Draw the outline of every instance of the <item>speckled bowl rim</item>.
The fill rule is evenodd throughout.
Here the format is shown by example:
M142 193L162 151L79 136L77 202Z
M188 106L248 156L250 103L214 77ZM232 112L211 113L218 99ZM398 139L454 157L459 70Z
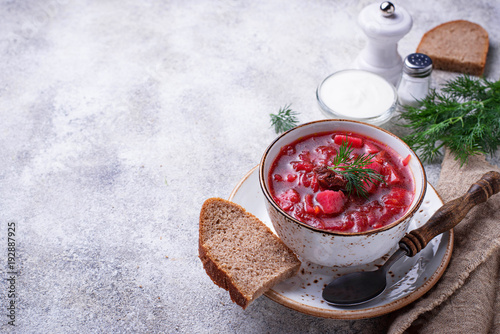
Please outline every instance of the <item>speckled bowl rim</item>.
M323 318L345 320L356 320L377 317L396 311L412 303L421 297L431 289L441 278L449 264L453 252L454 244L454 231L451 229L444 233L449 233L448 243L441 262L436 270L418 289L406 296L395 300L387 304L364 309L350 310L333 309L329 310L315 307L302 303L296 301L280 294L271 289L266 291L264 295L278 304L302 313L313 316ZM259 166L255 166L241 179L232 191L228 199L232 200L240 188ZM435 190L433 186L428 184L435 192L442 204L444 203L439 193Z
M421 205L427 189L427 178L425 170L422 163L415 152L403 141L397 136L389 131L372 124L369 124L361 121L341 119L336 119L334 120L321 120L305 123L285 132L273 140L273 141L266 149L261 159L259 166L259 183L265 198L279 213L285 216L288 220L308 229L312 231L329 235L335 235L348 237L351 236L359 236L376 234L393 228L403 223L408 219L411 218ZM334 122L355 123L374 128L387 134L397 140L411 152L417 160L418 165L421 171L423 185L417 201L412 210L407 211L403 216L394 222L377 229L360 232L344 232L319 229L302 222L287 213L275 202L266 186L264 177L266 177L264 170L264 163L269 152L278 141L290 133L295 131L301 127L310 126L314 124L327 123L327 122L332 123Z

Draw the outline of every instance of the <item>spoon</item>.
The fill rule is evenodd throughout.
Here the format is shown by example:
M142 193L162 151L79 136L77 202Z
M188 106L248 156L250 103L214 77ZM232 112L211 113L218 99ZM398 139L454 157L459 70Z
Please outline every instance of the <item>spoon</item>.
M334 280L325 287L322 295L324 300L335 306L355 306L370 301L382 293L387 285L386 275L391 266L403 256L413 257L425 247L434 237L451 229L459 223L475 205L485 202L490 197L500 191L500 173L491 170L470 187L466 194L447 203L437 210L423 226L408 233L400 240L398 249L381 267L374 271L364 272L355 272L340 277Z

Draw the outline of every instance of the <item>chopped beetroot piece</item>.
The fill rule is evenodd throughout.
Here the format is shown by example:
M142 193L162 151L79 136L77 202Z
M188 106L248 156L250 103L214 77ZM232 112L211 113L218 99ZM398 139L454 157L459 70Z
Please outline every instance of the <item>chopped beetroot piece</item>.
M316 200L319 204L321 206L322 210L325 214L334 214L342 212L346 199L344 194L340 191L325 190L316 194Z
M366 152L369 154L374 154L380 152L380 149L375 145L369 142L366 142L365 145Z
M343 222L342 231L346 231L351 230L354 226L354 222L351 220L346 220Z
M381 164L375 161L369 164L364 167L366 169L372 169L376 171L379 175L383 167Z
M406 190L401 188L392 188L390 192L386 195L382 196L381 201L383 203L384 209L381 219L389 220L394 216L398 216L402 215L410 203L411 201L411 197L410 193ZM376 224L372 227L376 228Z
M365 213L358 211L353 211L347 214L346 214L345 218L346 222L351 222L352 226L352 231L355 232L361 232L366 231L366 230L368 226L368 219Z
M401 183L402 181L401 176L400 178L399 174L392 165L386 165L384 168L383 172L386 177L385 178L386 183L390 185L396 185Z
M377 163L383 164L384 161L387 160L387 153L385 151L381 151L374 156L374 161L379 162Z
M323 229L325 228L325 224L323 220L319 217L312 213L308 213L305 209L305 208L301 211L302 210L297 210L294 212L294 216L301 221L304 222L309 225L316 228ZM303 203L300 203L295 206L300 207L305 207L305 205L300 205Z
M378 186L380 182L374 179L372 183L372 181L365 181L363 182L365 191L370 194L374 193L377 189ZM380 174L382 169L382 165L377 162L373 162L363 168L367 169L371 169Z
M334 142L338 145L342 145L342 143L346 142L352 146L350 147L357 148L362 148L363 146L363 141L361 138L353 136L339 135L335 135L334 138Z
M300 161L296 161L291 163L294 170L297 171L301 171L310 172L313 170L314 166L313 164L309 162Z
M297 175L292 173L291 173L287 175L286 179L288 182L292 182L296 180L297 179Z
M319 190L319 184L318 179L316 174L312 174L311 179L311 184L310 186L313 191L316 192Z
M403 213L405 206L399 205L387 204L389 205L386 205L387 212L391 214L392 216Z
M326 221L324 222L326 231L327 230L334 231L338 231L342 232L351 230L355 223L351 220L346 220L345 218L341 220L331 221Z
M310 194L306 194L304 198L305 207L304 205L305 212L312 214L316 213L315 212L313 200L313 196Z
M397 187L393 187L395 188L392 188L388 195L389 196L393 198L398 200L402 205L406 205L410 204L411 200L411 195L409 191L405 189Z
M384 222L382 226L386 224L385 222L392 218L394 215L393 210L385 206L382 210L382 214L381 214L379 222L377 222L373 224L374 228L376 225L377 227L380 222Z
M290 189L280 195L280 199L286 200L290 201L294 203L298 203L300 200L300 196L297 191L293 189Z
M409 205L411 201L411 197L410 193L406 190L401 188L392 188L390 192L382 197L381 200L383 204L387 211L393 215L402 213L405 208Z
M285 210L287 210L291 209L293 205L299 202L300 202L300 196L297 191L293 189L290 189L285 192L281 194L277 197L277 201L280 206Z
M385 226L384 222L382 220L380 220L376 222L372 225L371 225L373 229L377 229L382 227Z
M337 151L334 147L330 146L319 146L316 150L317 153L321 154L322 157L326 160L331 160L333 157L337 155Z
M309 174L303 174L305 173L301 174L300 173L299 180L299 184L302 185L307 188L311 186L311 180Z
M366 193L371 194L375 193L378 188L379 182L364 181L363 183L363 187L366 192Z
M325 229L325 225L323 221L319 218L314 216L310 216L309 215L307 224L313 227L320 229Z
M289 156L294 155L296 152L295 147L292 145L287 145L281 148L281 154Z
M301 160L305 162L311 162L311 154L310 152L306 150L307 151L303 151L298 155Z
M403 167L404 166L407 166L411 158L411 157L410 153L402 162Z
M383 217L384 210L376 200L375 202L379 205L377 206L373 206L366 214L367 219L368 223L369 226L373 227L376 225L381 223L384 224L385 222L381 220L382 215Z
M373 201L372 201L359 207L359 211L366 213L367 213L373 210L377 210L382 209L382 205L376 200L375 200Z

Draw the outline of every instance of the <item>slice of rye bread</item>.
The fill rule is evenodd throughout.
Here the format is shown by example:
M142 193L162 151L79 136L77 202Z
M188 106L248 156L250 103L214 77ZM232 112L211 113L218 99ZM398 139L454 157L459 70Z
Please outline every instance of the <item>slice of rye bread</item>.
M432 59L434 68L447 71L464 73L479 76L483 75L489 46L489 39L487 31L478 24L463 20L457 20L444 23L432 29L424 34L418 46L416 51L427 55Z
M210 198L205 201L200 212L199 231L199 256L208 275L218 286L229 291L232 300L244 309L253 301L277 283L296 274L300 267L300 262L291 250L262 222L239 205L220 198Z

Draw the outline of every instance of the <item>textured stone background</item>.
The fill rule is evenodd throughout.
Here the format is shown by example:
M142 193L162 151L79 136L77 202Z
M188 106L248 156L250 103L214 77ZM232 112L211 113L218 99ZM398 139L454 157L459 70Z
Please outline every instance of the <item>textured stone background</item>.
M275 136L269 124L269 114L291 102L303 122L324 118L316 106L315 90L320 81L331 72L347 68L364 46L364 36L356 24L358 12L372 1L128 1L84 1L52 0L19 2L4 0L0 2L0 264L4 276L7 269L7 222L16 222L16 265L19 271L16 283L16 328L6 324L7 280L0 283L0 332L38 333L147 332L185 333L350 332L385 332L379 319L352 321L325 320L297 313L262 297L244 312L230 301L227 293L216 287L206 275L197 256L198 216L202 201L211 196L227 197L243 175L258 163L262 153ZM394 1L408 10L414 18L413 30L398 44L401 55L413 52L424 32L446 20L467 19L482 25L490 32L491 47L485 76L497 80L500 76L499 48L500 32L500 2L487 1L421 1ZM438 163L425 165L432 185L437 182L440 168ZM436 82L451 75L437 71L433 74ZM499 165L498 155L490 159Z

